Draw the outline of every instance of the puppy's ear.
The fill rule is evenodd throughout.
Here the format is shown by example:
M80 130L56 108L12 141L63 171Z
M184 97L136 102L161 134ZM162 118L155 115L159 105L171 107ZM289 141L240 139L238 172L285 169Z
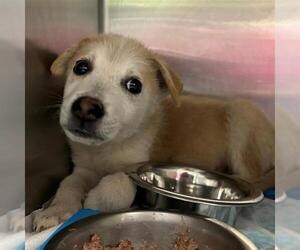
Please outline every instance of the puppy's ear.
M66 73L67 69L68 63L78 48L78 44L75 44L60 55L58 56L52 64L50 70L52 74L52 75L60 77L64 75Z
M68 49L60 55L57 58L52 64L51 69L50 67L51 73L55 76L62 76L66 73L68 64L70 60L74 55L77 50L81 47L92 42L92 41L96 39L92 37L87 37L89 38L84 38L80 41L78 43L74 44Z
M172 98L174 102L177 107L181 105L180 96L181 91L182 93L183 85L181 80L178 76L164 61L157 56L154 56L154 61L157 66L157 75L161 88L167 88L170 93Z

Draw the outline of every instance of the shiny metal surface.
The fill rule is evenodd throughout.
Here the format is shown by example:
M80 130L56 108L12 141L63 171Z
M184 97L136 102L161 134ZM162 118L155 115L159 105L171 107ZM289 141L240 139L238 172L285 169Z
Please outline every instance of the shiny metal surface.
M141 246L145 241L149 243L155 243L161 250L165 250L169 249L177 234L186 230L190 230L190 235L196 240L199 245L199 249L211 250L224 250L224 248L232 250L253 250L258 249L245 236L233 228L223 223L210 219L198 216L182 215L176 213L148 211L133 211L114 214L100 214L80 221L66 228L56 235L47 245L44 250L66 250L70 249L81 250L84 241L88 240L91 234L97 233L102 237L104 244L115 244L122 239L128 239L132 241L135 247Z
M141 209L146 210L152 209L158 211L168 211L177 212L183 214L193 214L205 216L216 219L230 225L235 226L238 218L243 208L235 206L220 206L205 204L195 203L172 198L138 187L135 205Z
M164 56L168 63L178 72L184 83L184 89L195 93L215 95L237 96L251 99L256 102L273 118L274 112L274 65L275 61L274 50L275 45L274 38L274 14L275 4L274 0L166 0L162 1L156 0L113 0L107 1L109 13L107 18L108 22L106 31L118 33L134 37Z
M129 174L136 184L152 192L172 198L195 203L225 206L238 206L255 204L261 201L263 198L262 192L247 182L239 179L216 173L202 170L183 165L173 165L150 163L144 163L135 171L134 171Z

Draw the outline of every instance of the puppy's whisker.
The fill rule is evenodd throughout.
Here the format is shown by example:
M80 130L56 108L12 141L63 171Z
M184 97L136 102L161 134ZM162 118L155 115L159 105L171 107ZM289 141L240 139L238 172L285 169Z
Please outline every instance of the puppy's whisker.
M52 93L48 96L50 96L59 98L63 98L63 96L58 94Z
M50 98L58 100L61 102L63 101L63 95L60 94L53 91L48 91L47 94Z
M49 105L43 106L40 108L47 109L59 109L61 106L61 104L55 104L53 105Z

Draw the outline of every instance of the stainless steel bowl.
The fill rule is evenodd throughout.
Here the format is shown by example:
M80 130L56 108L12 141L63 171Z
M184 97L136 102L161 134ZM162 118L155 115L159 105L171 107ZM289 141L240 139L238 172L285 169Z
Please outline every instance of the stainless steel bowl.
M234 224L240 211L240 207L256 204L263 199L263 195L261 191L249 183L240 179L231 177L223 174L202 170L188 166L178 165L172 165L153 163L145 163L134 167L138 170L129 173L134 182L138 185L137 203L140 207L171 211L173 210L181 212L195 213L215 218L232 225Z
M197 242L200 250L204 249L223 250L224 248L232 250L253 250L257 249L252 242L242 234L233 228L223 223L213 219L199 216L183 215L169 212L147 211L133 211L113 214L102 214L90 217L71 225L60 232L52 239L48 243L44 250L81 250L84 242L88 240L91 234L96 233L102 237L104 244L115 244L122 239L127 239L133 242L136 250L145 242L155 244L162 250L169 250L177 234L189 230L191 235Z

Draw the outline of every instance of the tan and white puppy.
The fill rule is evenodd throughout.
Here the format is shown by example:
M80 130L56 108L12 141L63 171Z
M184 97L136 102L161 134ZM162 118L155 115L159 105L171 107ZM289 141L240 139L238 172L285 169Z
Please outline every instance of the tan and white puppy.
M36 230L41 230L60 223L83 206L87 208L97 208L103 211L113 211L130 207L135 197L135 187L126 174L126 166L139 162L147 161L180 162L198 165L204 169L224 171L258 183L274 165L274 131L271 124L263 113L252 104L246 101L186 95L180 96L182 84L178 77L159 57L136 40L117 35L108 34L85 39L74 45L57 58L50 69L53 75L66 78L64 96L60 114L60 123L68 138L72 149L72 157L75 167L72 174L63 180L49 208L45 209L36 216L34 224Z

